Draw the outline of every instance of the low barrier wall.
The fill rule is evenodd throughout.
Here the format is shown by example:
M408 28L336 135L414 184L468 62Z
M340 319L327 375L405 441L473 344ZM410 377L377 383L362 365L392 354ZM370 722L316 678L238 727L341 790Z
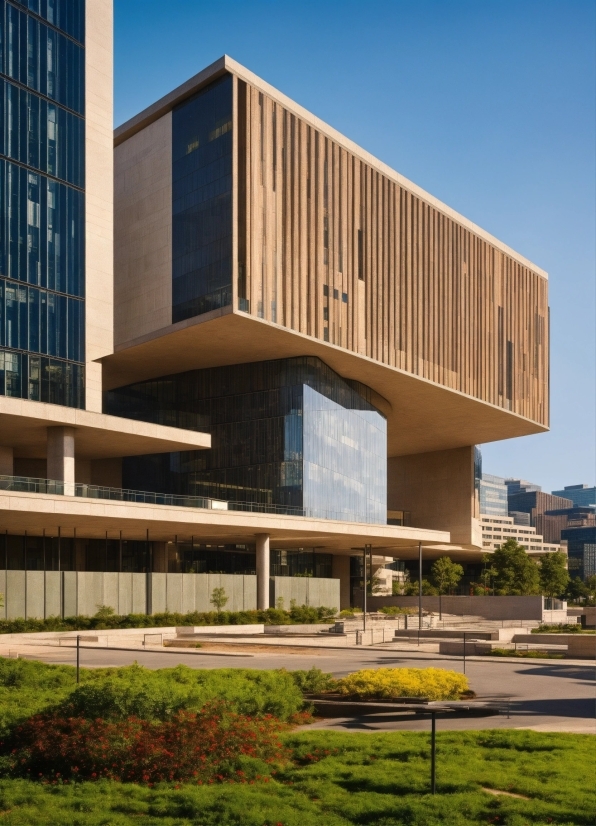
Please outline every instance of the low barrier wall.
M547 615L550 621L565 622L566 609L559 611L545 611L543 596L442 596L442 613L460 616L470 616L481 617L488 620L541 620ZM418 608L418 596L398 596L392 597L370 596L367 599L367 608L371 611L379 610L382 606L395 606L405 608ZM439 613L439 596L422 596L422 607L425 612Z
M223 588L228 599L224 611L256 610L256 575L96 572L0 570L0 591L4 596L4 604L0 609L0 619L34 618L42 619L54 616L93 616L102 605L112 607L116 614L156 614L166 612L182 613L214 611L214 606L210 602L214 588ZM275 606L281 596L285 608L289 610L292 599L299 605L339 607L339 580L310 578L272 577L270 583L271 606Z

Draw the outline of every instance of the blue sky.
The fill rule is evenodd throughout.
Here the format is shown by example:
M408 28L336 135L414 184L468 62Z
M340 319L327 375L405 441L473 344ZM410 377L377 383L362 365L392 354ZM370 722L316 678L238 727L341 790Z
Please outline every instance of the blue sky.
M595 483L595 394L596 56L595 52L596 4L591 0L491 0L295 1L115 0L115 121L118 125L225 53L240 62L407 177L523 254L550 273L551 335L551 432L482 446L486 472L531 479L549 490L580 482Z

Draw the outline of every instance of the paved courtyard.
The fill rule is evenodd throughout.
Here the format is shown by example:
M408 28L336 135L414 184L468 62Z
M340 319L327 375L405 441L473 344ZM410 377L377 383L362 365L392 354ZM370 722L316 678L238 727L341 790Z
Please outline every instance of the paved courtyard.
M576 732L596 734L596 668L593 662L546 660L507 660L467 657L466 674L479 700L495 700L503 711L498 717L468 719L444 719L437 725L444 729L527 728L539 731ZM172 667L180 662L193 668L200 668L309 669L314 666L339 677L362 668L389 667L438 667L463 671L463 660L423 652L370 648L336 650L324 649L307 649L301 653L272 652L245 654L186 652L181 651L107 650L83 648L81 652L81 665L87 667L123 666L136 661L149 668ZM425 720L402 720L388 713L357 718L321 720L308 727L355 731L426 730L430 724ZM75 664L75 651L70 648L20 646L18 655L50 663Z

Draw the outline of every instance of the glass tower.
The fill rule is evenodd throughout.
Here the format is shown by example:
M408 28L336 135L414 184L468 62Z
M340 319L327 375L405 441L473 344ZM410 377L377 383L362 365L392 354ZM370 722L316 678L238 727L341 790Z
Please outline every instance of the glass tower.
M85 0L0 0L0 394L80 408L84 407L85 317L85 149L84 16Z
M126 458L123 464L123 485L128 488L208 497L230 501L274 505L307 516L387 524L387 432L385 416L373 405L372 392L363 385L343 379L316 357L304 357L191 371L110 391L106 395L105 412L125 417L209 432L212 436L211 450Z

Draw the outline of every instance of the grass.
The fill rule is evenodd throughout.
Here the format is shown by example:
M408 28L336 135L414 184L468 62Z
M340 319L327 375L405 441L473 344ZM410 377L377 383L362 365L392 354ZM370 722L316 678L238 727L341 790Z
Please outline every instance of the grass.
M309 731L284 736L294 753L294 763L273 781L251 785L163 786L152 788L101 781L70 786L44 786L30 781L0 780L0 824L50 826L256 826L462 826L474 824L502 824L506 826L593 826L596 801L593 789L594 741L593 736L500 730L472 732L440 732L437 736L437 796L429 796L429 736L424 733L402 732L379 734ZM507 791L529 799L490 795L483 788Z

